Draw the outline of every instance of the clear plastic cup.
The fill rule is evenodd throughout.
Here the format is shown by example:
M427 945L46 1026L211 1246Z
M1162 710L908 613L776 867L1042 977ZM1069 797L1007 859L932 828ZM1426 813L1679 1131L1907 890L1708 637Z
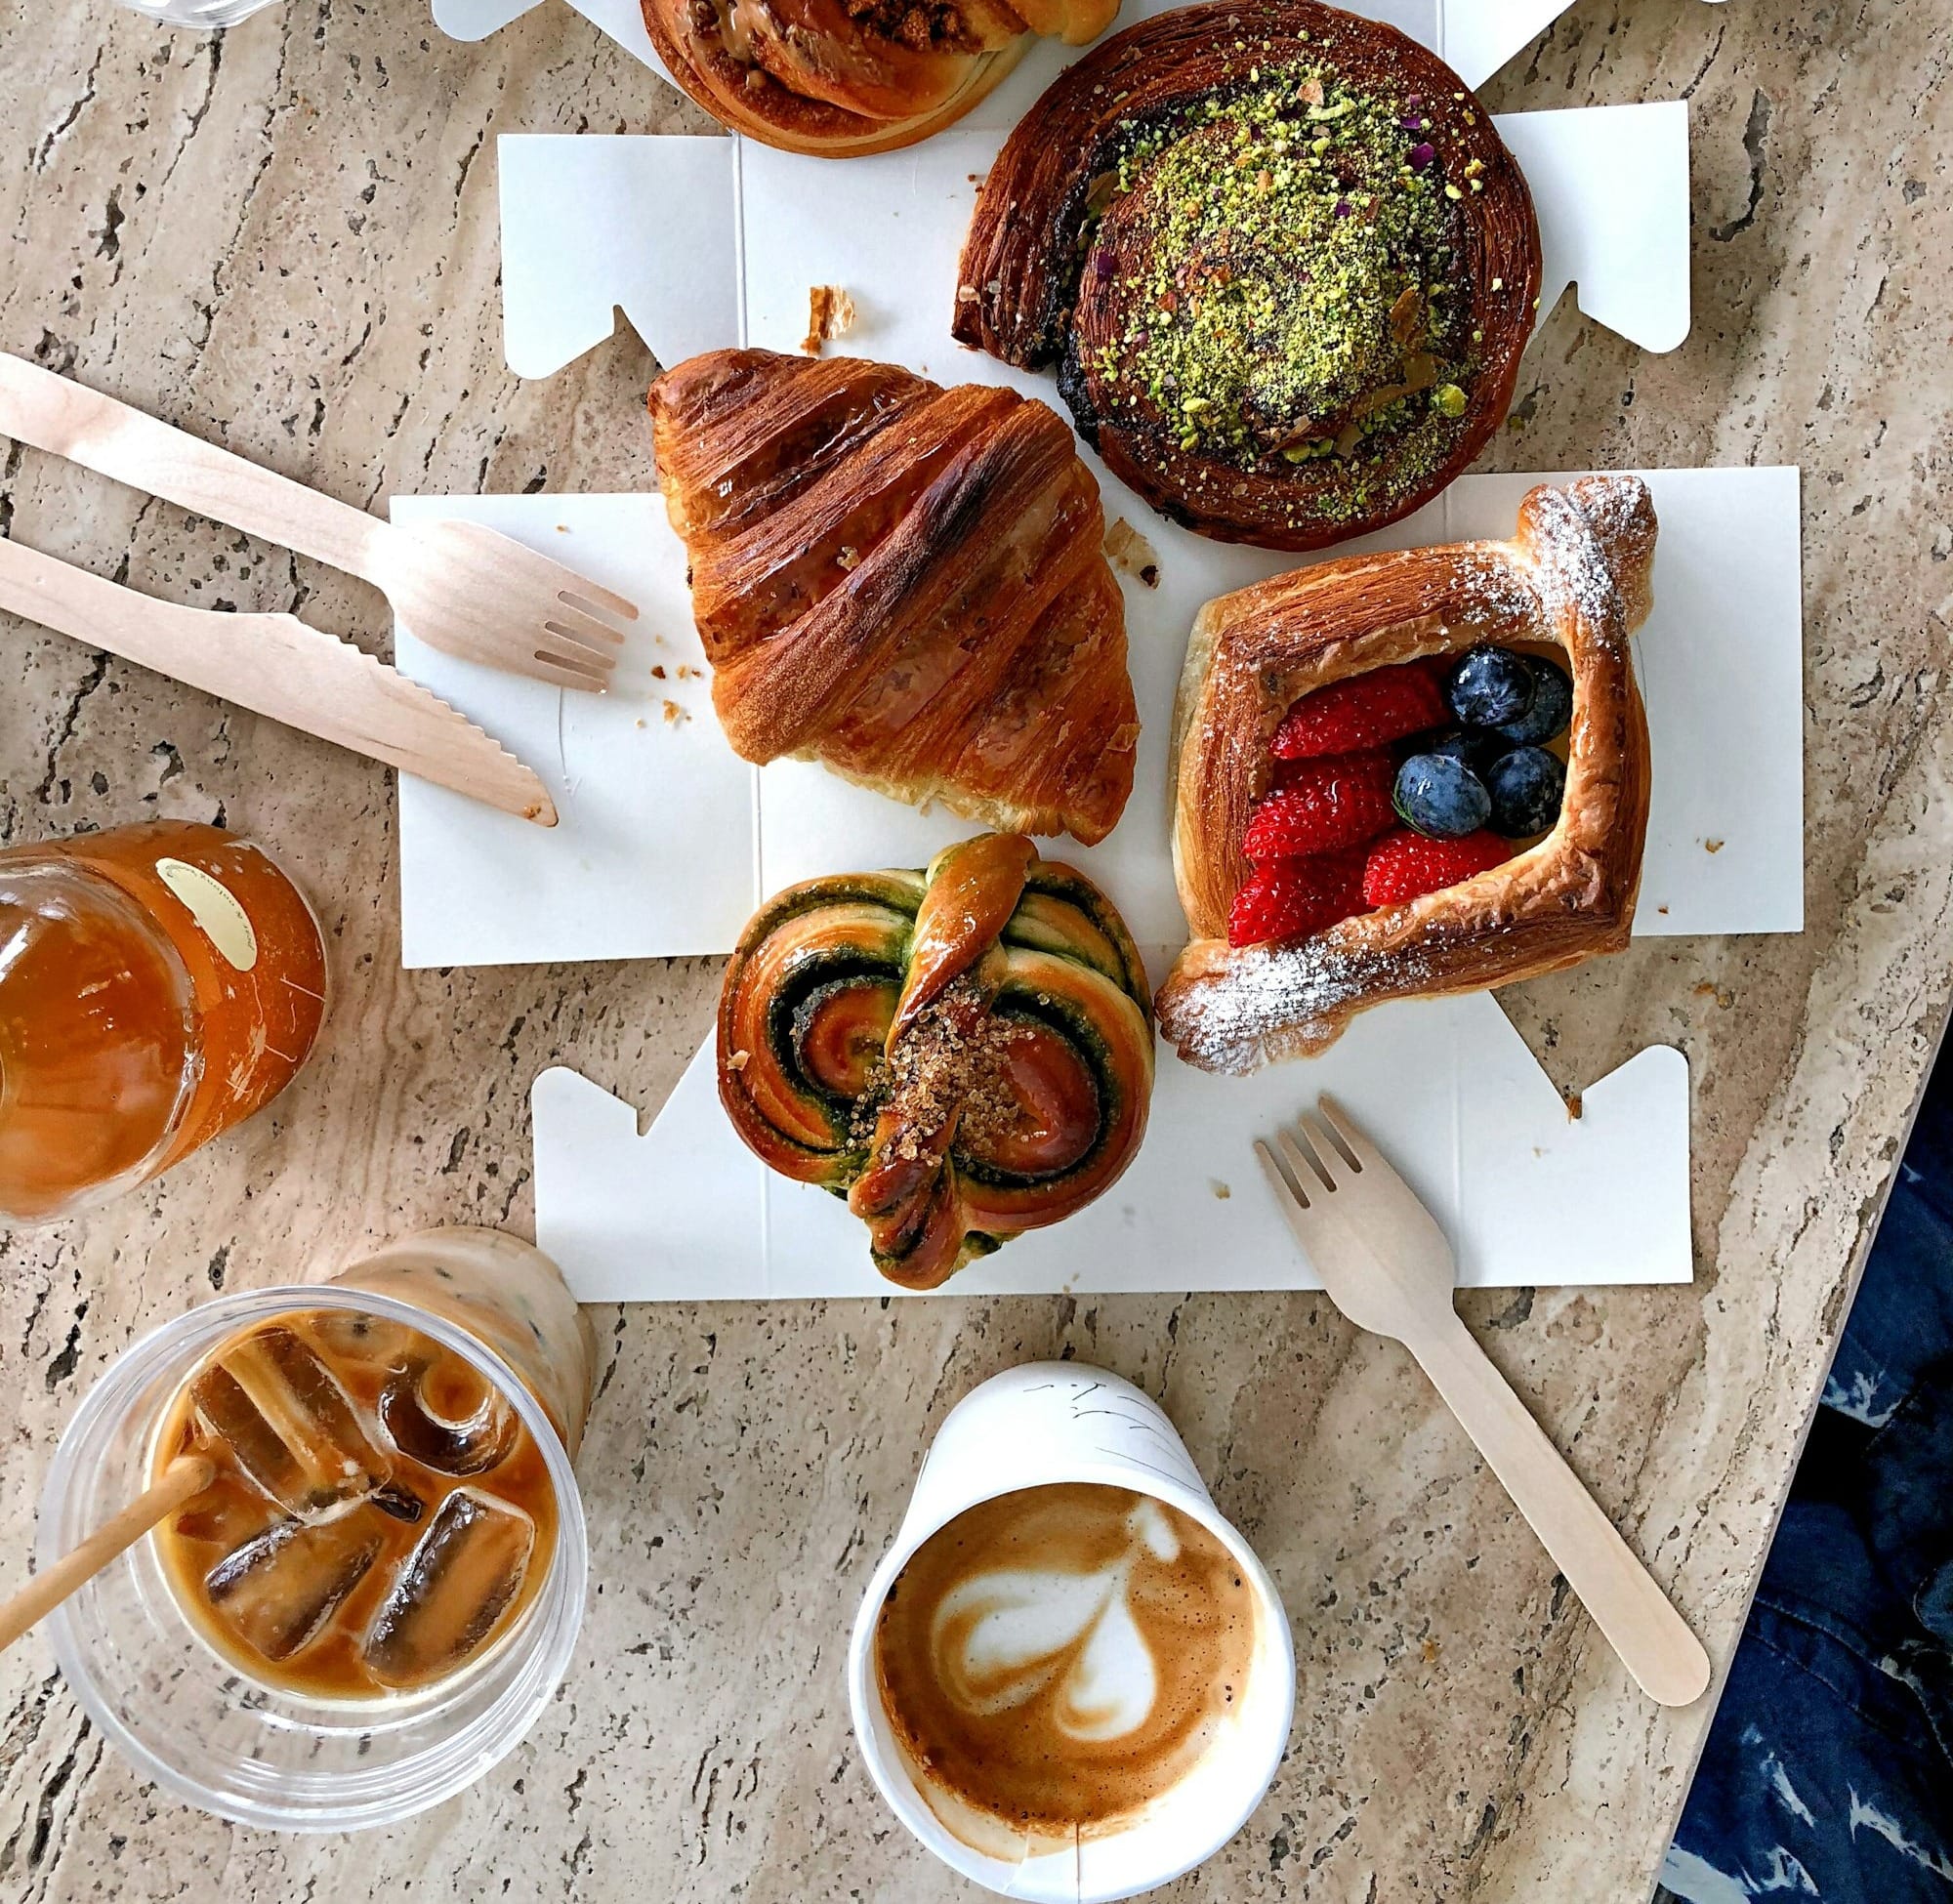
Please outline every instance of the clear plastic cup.
M272 0L123 0L124 5L146 17L164 23L209 30L225 27L240 21L270 4Z
M85 1398L58 1448L44 1493L35 1559L43 1570L143 1491L150 1479L156 1434L180 1390L206 1356L236 1333L293 1309L346 1308L404 1323L473 1363L505 1393L543 1453L556 1493L559 1524L548 1576L518 1626L479 1661L430 1686L382 1699L331 1700L285 1692L242 1676L199 1635L167 1582L153 1543L145 1538L49 1615L47 1629L63 1676L95 1725L147 1778L185 1801L248 1826L335 1832L395 1823L452 1796L487 1771L516 1746L555 1693L570 1661L583 1616L588 1567L586 1525L564 1437L577 1437L588 1403L588 1328L573 1331L585 1349L583 1393L561 1428L512 1361L442 1306L379 1287L359 1285L363 1263L335 1283L287 1286L225 1297L165 1325L131 1346ZM446 1244L490 1232L434 1232L394 1247L439 1260ZM525 1252L539 1288L554 1265L517 1238L502 1238L504 1266Z

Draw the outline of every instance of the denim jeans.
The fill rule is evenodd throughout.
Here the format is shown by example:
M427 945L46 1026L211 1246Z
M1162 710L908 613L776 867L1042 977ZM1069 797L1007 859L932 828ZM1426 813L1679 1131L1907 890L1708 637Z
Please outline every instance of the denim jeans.
M1733 1904L1756 1897L1813 1898L1836 1904L1953 1904L1953 1054L1937 1065L1878 1234L1662 1879L1668 1893L1690 1904Z

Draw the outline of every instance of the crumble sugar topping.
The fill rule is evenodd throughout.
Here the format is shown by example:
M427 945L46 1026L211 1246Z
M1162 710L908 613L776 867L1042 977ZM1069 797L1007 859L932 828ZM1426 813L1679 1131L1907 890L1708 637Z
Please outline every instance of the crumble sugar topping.
M944 1127L955 1121L959 1136L979 1146L1019 1134L1031 1117L1012 1085L1008 1064L1009 1048L1033 1035L1027 1026L990 1013L981 987L968 977L957 980L926 1010L880 1062L853 1114L853 1137L864 1144L872 1138L881 1110L897 1108L902 1124L885 1150L888 1157L909 1162L933 1153Z

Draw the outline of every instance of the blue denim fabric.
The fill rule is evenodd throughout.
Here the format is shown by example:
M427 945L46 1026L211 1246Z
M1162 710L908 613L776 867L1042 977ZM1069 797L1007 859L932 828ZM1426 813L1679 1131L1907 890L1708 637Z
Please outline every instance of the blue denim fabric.
M1669 1893L1690 1904L1724 1904L1776 1895L1841 1904L1953 1904L1953 1055L1937 1065L1889 1205L1675 1841L1660 1877Z

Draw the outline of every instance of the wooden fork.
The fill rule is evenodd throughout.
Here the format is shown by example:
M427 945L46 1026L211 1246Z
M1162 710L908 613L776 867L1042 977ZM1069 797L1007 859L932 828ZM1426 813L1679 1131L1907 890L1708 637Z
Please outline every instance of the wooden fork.
M0 433L371 582L385 594L401 621L416 637L441 651L571 688L601 691L606 685L635 604L495 530L460 519L398 526L322 494L20 357L0 352Z
M1708 1654L1466 1328L1453 1305L1456 1259L1439 1224L1345 1111L1324 1096L1315 1117L1304 1112L1295 1130L1278 1132L1273 1148L1258 1139L1256 1151L1299 1244L1335 1305L1356 1326L1406 1345L1473 1439L1636 1680L1653 1699L1670 1706L1689 1705L1705 1691L1712 1674Z

